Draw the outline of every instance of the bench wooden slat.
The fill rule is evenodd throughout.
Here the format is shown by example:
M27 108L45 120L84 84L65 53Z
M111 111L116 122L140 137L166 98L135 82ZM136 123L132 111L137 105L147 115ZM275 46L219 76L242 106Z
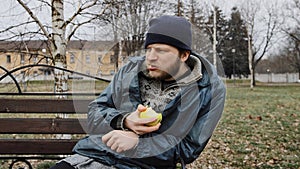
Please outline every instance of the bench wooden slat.
M5 140L1 139L0 142L1 147L0 150L0 154L3 155L8 155L6 154L13 155L11 154L20 155L31 155L35 154L44 155L64 155L71 154L74 146L78 141L77 139L73 139L69 140L65 139L28 139L24 140L20 139L14 140L16 139L7 139Z
M59 100L49 99L5 99L1 98L0 101L0 113L86 113L88 109L88 105L91 101L92 100L76 99L78 100L68 99Z
M0 118L0 133L5 134L85 134L86 125L87 123L86 119L77 119L65 118L67 119L59 118Z
M45 135L45 140L43 134L79 134L85 135L86 133L87 120L83 114L87 113L89 104L91 100L86 99L69 99L59 100L54 99L20 98L0 98L0 134L5 137L0 138L0 159L14 158L18 155L30 159L33 157L40 159L46 159L46 157L61 157L57 155L67 155L72 154L72 149L78 141L78 139L65 139L61 138L51 139L51 135ZM54 118L52 114L75 114L70 116L67 118ZM26 134L26 136L20 136L5 138L7 136L12 134ZM76 119L76 113L81 113ZM33 114L38 112L38 115ZM38 139L33 138L38 136Z

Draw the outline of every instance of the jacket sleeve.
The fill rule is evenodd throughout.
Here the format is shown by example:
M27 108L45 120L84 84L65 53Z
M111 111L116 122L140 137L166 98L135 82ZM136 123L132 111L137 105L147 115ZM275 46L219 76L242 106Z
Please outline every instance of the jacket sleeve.
M103 90L99 96L93 101L89 104L87 116L88 122L88 130L89 134L106 134L106 133L115 129L121 129L120 123L119 123L123 116L128 113L124 111L117 106L118 104L115 103L117 99L115 98L120 97L119 95L120 91L116 91L121 88L120 85L121 82L120 77L122 77L122 70L116 74L105 90Z
M187 164L193 162L201 153L205 147L212 135L212 134L216 127L221 117L224 108L225 98L226 91L224 85L221 81L217 81L218 84L212 84L211 89L211 95L212 95L209 106L204 109L206 113L197 119L189 133L178 146L178 150L180 155L181 160L182 160Z
M88 126L89 134L101 134L106 133L112 130L112 126L110 124L112 120L113 119L121 113L115 109L114 104L112 98L112 92L111 82L108 87L100 94L100 96L90 103L88 109Z
M202 107L199 111L197 119L194 124L189 133L178 145L177 150L179 152L179 156L180 160L186 164L193 162L201 153L205 147L212 135L220 119L223 112L224 108L226 93L226 89L224 84L217 74L217 73L213 66L206 66L206 72L209 77L210 84L209 89L210 87L209 93L205 93L207 98L210 94L209 100L209 104L200 105ZM204 65L211 65L205 58L199 57Z

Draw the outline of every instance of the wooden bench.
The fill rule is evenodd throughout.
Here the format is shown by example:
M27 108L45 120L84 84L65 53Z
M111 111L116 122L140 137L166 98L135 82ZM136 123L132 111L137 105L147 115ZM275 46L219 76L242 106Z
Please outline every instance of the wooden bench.
M84 99L80 100L66 99L62 100L56 99L38 99L28 98L0 98L0 159L14 159L10 165L12 169L15 163L23 162L31 169L33 169L28 159L60 159L64 157L61 155L68 155L72 154L72 148L82 136L86 135L86 112L91 99ZM68 139L62 138L55 138L61 134L67 134L72 137ZM61 118L57 117L57 114L63 114L68 116L68 118Z

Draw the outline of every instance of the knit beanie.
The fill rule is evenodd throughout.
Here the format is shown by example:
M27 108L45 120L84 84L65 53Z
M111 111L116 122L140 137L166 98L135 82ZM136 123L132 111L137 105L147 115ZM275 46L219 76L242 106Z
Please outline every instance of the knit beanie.
M146 49L148 45L155 43L160 43L167 44L173 46L177 48L191 51L192 39L191 25L189 21L188 21L182 17L174 16L164 15L162 16L157 18L151 19L149 23L149 27L148 31L146 35L145 46Z

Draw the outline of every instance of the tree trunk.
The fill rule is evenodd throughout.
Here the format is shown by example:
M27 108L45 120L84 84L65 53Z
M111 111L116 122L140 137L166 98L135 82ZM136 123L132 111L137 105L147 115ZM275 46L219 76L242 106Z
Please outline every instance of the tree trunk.
M213 10L213 64L217 70L217 47L216 49L217 45L217 17L215 4L214 3Z
M61 68L67 68L66 57L66 48L67 46L65 36L64 18L63 0L52 0L52 21L53 31L51 39L52 55L54 58L54 65ZM67 91L68 90L67 81L67 76L64 71L55 69L54 71L55 87L55 92L58 93L63 93Z
M247 34L248 38L248 59L249 63L250 77L250 88L252 89L255 85L255 73L253 63L254 65L253 60L254 62L253 56L254 58L252 48L252 39L251 34L250 36L248 32Z
M52 55L54 58L54 66L66 69L67 68L66 55L66 47L67 47L65 35L64 16L63 0L52 0L52 28L53 26L51 40ZM68 80L66 73L62 70L54 69L54 92L57 93L63 93L67 91L68 89L67 82L67 78ZM68 134L59 134L55 136L58 138L70 139L72 135ZM58 117L63 118L65 118L69 115L65 114L57 114ZM59 95L58 98L60 99L64 99L68 96L63 95Z

